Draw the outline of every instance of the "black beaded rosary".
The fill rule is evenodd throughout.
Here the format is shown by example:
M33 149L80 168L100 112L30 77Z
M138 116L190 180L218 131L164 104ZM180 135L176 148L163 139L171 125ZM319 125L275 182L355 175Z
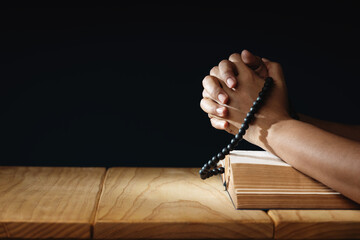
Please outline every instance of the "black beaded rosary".
M205 179L215 175L222 174L225 172L224 167L216 168L219 161L225 158L225 156L229 154L229 152L233 150L243 138L248 128L250 123L254 118L255 113L259 110L268 91L273 85L273 79L270 77L266 77L264 85L262 89L259 93L257 99L254 101L252 106L244 119L244 121L240 127L239 131L226 147L225 147L216 155L212 157L213 158L206 163L199 172L201 179L205 180Z

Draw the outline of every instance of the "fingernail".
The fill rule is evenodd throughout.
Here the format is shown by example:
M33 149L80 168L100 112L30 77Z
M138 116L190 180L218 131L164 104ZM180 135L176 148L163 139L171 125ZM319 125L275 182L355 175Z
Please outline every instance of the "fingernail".
M222 93L221 92L218 96L218 99L223 103L225 103L226 99L226 95Z
M235 85L235 81L231 78L228 78L227 81L228 88L229 86L230 88L234 86Z
M219 115L223 116L224 109L222 106L221 108L217 108L216 111Z

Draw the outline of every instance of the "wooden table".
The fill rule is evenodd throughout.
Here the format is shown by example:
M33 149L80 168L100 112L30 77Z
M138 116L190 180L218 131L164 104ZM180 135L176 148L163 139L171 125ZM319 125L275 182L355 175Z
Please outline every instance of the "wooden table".
M360 210L235 210L232 203L219 178L214 177L205 181L198 178L198 169L186 168L111 168L107 170L103 168L26 167L0 167L0 238L44 239L48 238L69 239L202 239L206 238L221 239L360 239Z

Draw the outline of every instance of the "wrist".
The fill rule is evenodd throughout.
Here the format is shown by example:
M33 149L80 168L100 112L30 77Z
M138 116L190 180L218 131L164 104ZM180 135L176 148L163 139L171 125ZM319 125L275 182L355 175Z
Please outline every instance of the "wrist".
M291 118L287 118L289 119L284 119L273 124L267 129L264 129L258 139L261 148L273 153L276 154L276 149L278 149L279 144L282 144L284 140L284 135L286 139L288 136L292 136L288 134L293 131L300 122L300 124L302 123L298 120Z
M271 148L271 143L276 136L283 127L294 121L297 122L297 120L295 120L289 116L285 115L274 117L265 117L260 115L248 130L246 135L244 137L247 141L264 149L268 151L273 152Z

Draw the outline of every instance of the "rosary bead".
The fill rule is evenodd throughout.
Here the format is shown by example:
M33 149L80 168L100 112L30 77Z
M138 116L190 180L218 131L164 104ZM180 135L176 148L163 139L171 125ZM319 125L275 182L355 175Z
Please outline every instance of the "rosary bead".
M244 123L241 125L241 129L247 130L249 127L250 126L246 123Z
M238 142L235 138L235 142L231 141L230 143L233 147L234 150L238 145L239 141Z
M261 107L259 106L263 103L261 101L255 100L253 103L253 107L254 105L257 109L257 110Z
M220 160L224 159L225 157L225 155L221 152L217 154L217 158Z
M255 113L258 109L258 105L254 105L256 106L252 106L250 109L250 113L254 115Z
M210 170L207 169L203 166L201 169L201 171L206 173Z
M235 135L235 139L238 141L242 140L242 135L238 133L238 134Z
M244 118L244 123L249 124L251 120L251 118L247 117Z
M209 159L208 164L210 167L214 167L218 164L217 163L210 160Z
M224 147L222 150L222 153L225 155L229 154L229 152L227 148L228 147Z
M263 92L267 92L269 90L269 86L264 85L262 89ZM266 84L266 83L265 82L265 84Z
M246 131L246 130L242 128L240 129L238 134L242 136L245 135Z
M219 153L206 163L199 172L201 178L204 179L208 178L214 175L223 174L225 170L223 167L216 168L217 164L220 160L224 159L227 154L234 149L243 138L243 135L245 135L246 131L249 127L249 125L254 118L257 111L261 106L266 96L267 92L273 84L273 79L270 77L266 78L262 89L259 93L258 96L244 119L244 120L239 131L226 147L222 149Z
M204 172L200 170L199 172L201 179L206 179L208 175L208 173L206 172Z
M219 161L220 160L216 157L218 156L213 156L211 160L212 161L218 163Z
M234 138L232 138L230 142L234 147L236 147L239 141L238 139Z
M250 112L248 112L246 116L246 118L248 118L252 120L252 119L254 116L254 114Z
M268 77L265 82L264 87L269 88L272 84L273 80L272 82L272 78L271 81Z
M262 100L256 100L258 106L262 105Z
M203 167L207 170L208 170L212 167L207 163L206 164L205 163Z
M220 171L216 168L211 171L213 174L213 175L217 175L219 172Z
M234 147L231 143L227 145L227 148L229 152L233 150L234 148Z

